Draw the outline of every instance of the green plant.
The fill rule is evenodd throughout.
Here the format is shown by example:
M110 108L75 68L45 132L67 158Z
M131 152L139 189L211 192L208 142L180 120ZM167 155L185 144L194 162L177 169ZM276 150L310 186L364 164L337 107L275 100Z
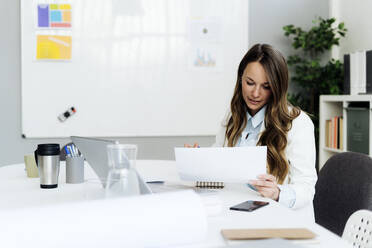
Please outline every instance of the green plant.
M326 59L327 53L334 45L339 45L340 38L345 36L347 31L343 23L335 24L336 18L324 19L320 17L313 21L314 26L309 30L305 31L300 28L293 25L288 25L283 27L284 35L288 37L293 37L292 46L299 54L289 56L287 60L289 67L293 69L294 74L291 78L292 82L298 85L299 91L294 94L289 94L288 98L291 103L300 107L311 115L316 128L316 139L318 143L319 96L322 94L339 94L342 92L343 72L343 65L339 60L331 59Z

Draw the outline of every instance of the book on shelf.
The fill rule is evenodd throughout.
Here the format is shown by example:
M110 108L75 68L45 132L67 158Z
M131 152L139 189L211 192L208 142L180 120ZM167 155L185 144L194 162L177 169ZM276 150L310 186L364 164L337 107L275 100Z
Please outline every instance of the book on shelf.
M333 124L333 147L331 147L337 149L338 135L338 123L337 118L338 118L337 116L332 118Z
M335 116L328 120L326 120L325 127L325 146L329 148L336 149L343 149L343 117L341 116Z

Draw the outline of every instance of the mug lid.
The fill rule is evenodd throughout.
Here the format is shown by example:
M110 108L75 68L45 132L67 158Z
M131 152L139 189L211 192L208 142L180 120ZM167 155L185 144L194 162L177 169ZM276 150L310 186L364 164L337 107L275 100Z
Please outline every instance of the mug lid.
M48 143L50 144L38 144L37 153L39 155L59 155L60 153L60 145L58 144Z

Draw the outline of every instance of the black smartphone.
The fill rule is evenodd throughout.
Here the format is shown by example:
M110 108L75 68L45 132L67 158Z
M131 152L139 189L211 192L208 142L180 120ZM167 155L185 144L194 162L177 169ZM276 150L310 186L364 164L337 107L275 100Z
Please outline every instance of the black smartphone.
M251 212L261 207L265 206L269 204L269 202L259 201L253 201L249 200L247 201L246 201L237 205L230 207L230 210L247 211Z

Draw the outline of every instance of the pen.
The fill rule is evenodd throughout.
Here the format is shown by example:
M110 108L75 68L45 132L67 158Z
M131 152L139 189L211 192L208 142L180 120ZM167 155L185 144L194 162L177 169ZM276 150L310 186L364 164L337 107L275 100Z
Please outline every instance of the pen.
M68 146L63 147L65 148L66 156L71 156L70 152L67 147Z
M67 146L68 149L72 157L75 157L74 153L71 147L69 146Z
M252 185L248 183L247 182L247 186L253 190L256 191L258 191L257 188Z
M74 154L77 158L79 155L78 151L75 145L73 144L71 145L73 152L74 150Z

